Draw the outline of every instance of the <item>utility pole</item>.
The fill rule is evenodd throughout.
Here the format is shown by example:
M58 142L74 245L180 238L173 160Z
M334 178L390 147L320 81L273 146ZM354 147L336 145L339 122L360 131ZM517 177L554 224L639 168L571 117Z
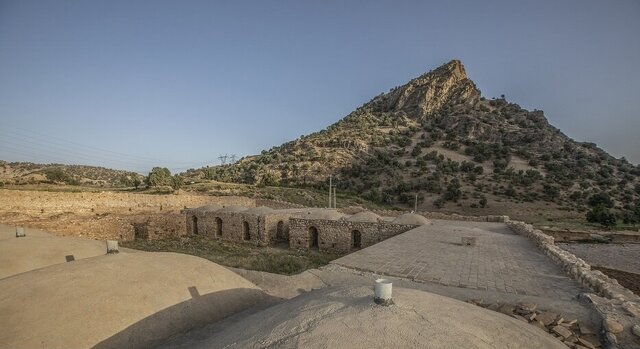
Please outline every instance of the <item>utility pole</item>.
M336 186L334 186L333 190L334 190L333 192L334 208L337 208L336 195Z
M329 206L327 207L331 208L332 202L332 175L330 175L329 188Z
M417 192L415 196L414 207L414 213L417 213L417 207L418 195Z

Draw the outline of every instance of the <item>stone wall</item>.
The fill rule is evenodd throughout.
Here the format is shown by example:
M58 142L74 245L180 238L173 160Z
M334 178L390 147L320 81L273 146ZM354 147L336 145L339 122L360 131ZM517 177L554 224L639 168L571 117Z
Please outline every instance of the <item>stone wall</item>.
M556 242L584 241L589 241L593 240L591 234L587 232L578 231L560 230L543 230L543 233L552 237L553 237Z
M163 213L165 214L141 215L136 216L131 219L135 238L138 239L147 239L152 240L170 237L177 237L185 235L186 233L184 222L184 215L177 213Z
M456 214L451 214L439 212L420 211L416 213L430 219L465 221L488 222L504 222L508 220L508 216L497 215L475 216L467 216ZM390 210L369 210L381 216L392 217L396 217L409 212L406 211ZM340 208L339 211L346 214L353 214L364 211L364 208L356 206Z
M267 199L255 199L255 205L256 207L263 206L269 207L275 209L284 209L299 208L303 208L306 206L302 205L284 201Z
M272 214L268 214L264 216L265 237L265 241L268 241L268 244L289 243L289 220L292 214L280 213L274 213Z
M253 198L230 196L213 196L186 194L177 194L157 195L138 193L106 192L53 192L0 189L0 210L4 212L12 211L30 214L47 215L65 213L81 214L122 213L179 211L185 207L197 207L209 204L230 205L240 205L248 207L254 207L256 202Z
M305 250L312 248L311 233L311 229L316 229L318 234L317 249L323 252L329 252L342 254L350 252L355 249L364 248L370 246L388 238L415 228L417 226L411 225L402 225L383 222L353 222L341 220L324 220L295 218L291 218L289 224L290 248ZM353 247L352 232L360 231L360 247Z
M553 236L556 242L564 242L593 241L600 242L623 243L640 243L640 233L631 231L612 231L595 233L586 231L566 230L558 230L546 229L542 231L548 235Z
M284 242L288 242L289 219L292 213L275 213L258 214L241 212L223 212L190 210L186 210L182 218L182 224L186 227L186 231L190 234L200 234L212 238L221 239L239 242L250 242L262 246ZM246 228L248 228L249 240L245 239Z
M602 321L601 334L606 344L611 348L617 347L619 335L627 338L635 336L629 333L633 326L640 326L640 297L622 286L614 279L610 278L598 270L591 270L591 266L583 260L555 245L554 238L533 227L532 225L516 221L507 221L507 225L518 234L526 236L533 240L539 248L555 262L572 278L595 292L600 296L586 294L581 297L592 304L600 315ZM619 327L623 329L618 332ZM618 329L612 330L616 326Z
M607 234L603 234L606 238L611 238L611 242L616 243L640 243L640 232L612 232Z
M191 234L198 234L213 238L239 242L251 242L258 245L263 245L268 242L264 239L264 218L257 215L247 214L240 212L199 212L197 211L193 214L186 214L187 231ZM195 228L194 223L197 223L197 229ZM247 240L245 235L249 235Z

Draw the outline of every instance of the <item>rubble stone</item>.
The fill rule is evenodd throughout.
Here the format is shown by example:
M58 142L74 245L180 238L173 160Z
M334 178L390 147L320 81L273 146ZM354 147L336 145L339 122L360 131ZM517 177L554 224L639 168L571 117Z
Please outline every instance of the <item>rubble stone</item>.
M552 328L552 331L560 336L565 339L570 338L568 337L572 336L572 332L566 328L558 325Z
M579 338L578 339L578 343L583 346L590 349L595 349L595 345L589 341L581 337Z
M611 332L611 333L615 334L623 332L624 328L622 324L611 318L606 318L603 322L603 326L607 332Z
M536 316L536 319L544 324L544 326L548 326L552 324L558 317L559 315L556 313L548 311L546 311L541 313Z
M639 337L640 337L640 325L636 324L634 325L633 325L631 330L633 334Z

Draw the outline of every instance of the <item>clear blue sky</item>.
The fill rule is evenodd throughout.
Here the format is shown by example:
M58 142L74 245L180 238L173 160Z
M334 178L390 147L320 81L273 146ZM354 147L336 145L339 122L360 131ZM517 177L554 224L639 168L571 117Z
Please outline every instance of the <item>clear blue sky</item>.
M129 169L144 172L154 165L169 166L173 171L217 163L218 154L248 155L328 126L376 95L455 58L461 59L469 75L487 97L502 95L528 109L542 109L551 123L578 141L594 141L614 155L640 163L640 1L351 1L98 1L0 0L0 160L79 163Z

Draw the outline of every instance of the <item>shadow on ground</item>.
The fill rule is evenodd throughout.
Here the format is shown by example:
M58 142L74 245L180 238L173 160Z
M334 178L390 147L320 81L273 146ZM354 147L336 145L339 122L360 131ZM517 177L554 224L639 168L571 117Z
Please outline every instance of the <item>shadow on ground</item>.
M226 316L243 311L252 306L260 306L277 303L280 299L266 294L259 289L239 288L232 289L200 295L196 287L187 287L193 298L174 305L145 318L131 325L125 329L95 345L94 348L143 348L152 347L160 344L171 337L206 325L221 320Z

